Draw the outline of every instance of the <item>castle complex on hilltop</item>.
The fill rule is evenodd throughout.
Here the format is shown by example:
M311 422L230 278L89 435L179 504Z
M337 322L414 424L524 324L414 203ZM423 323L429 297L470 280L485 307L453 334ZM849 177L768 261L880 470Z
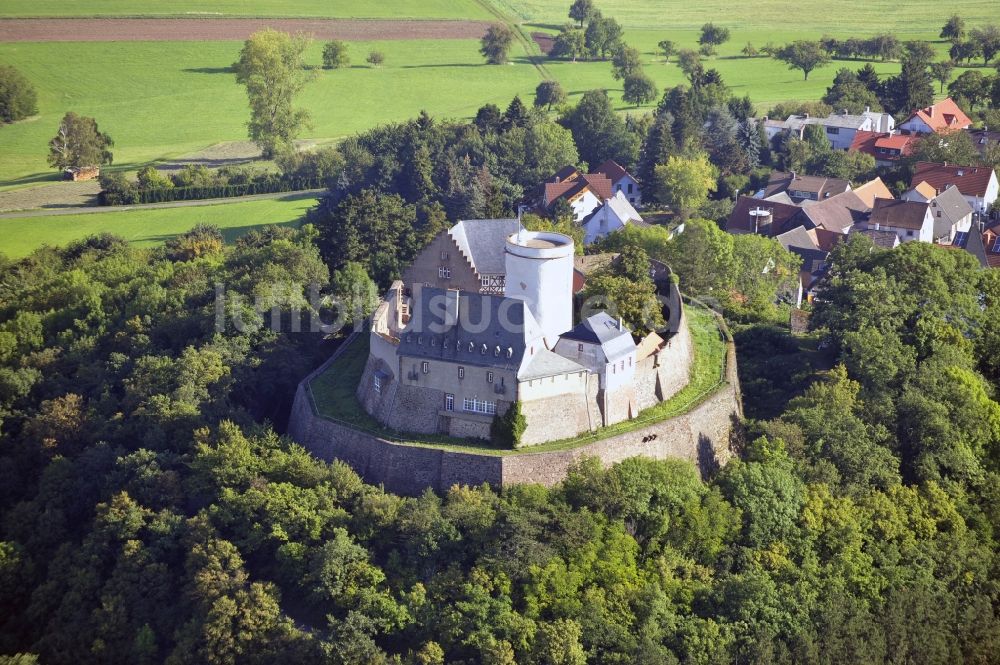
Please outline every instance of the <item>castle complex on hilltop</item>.
M568 438L636 417L641 411L673 395L688 383L692 346L677 288L668 281L670 318L667 331L637 340L623 323L604 312L593 314L574 326L574 295L582 286L582 275L574 269L574 240L559 233L526 231L510 219L462 221L438 236L416 259L401 281L395 281L371 318L370 354L356 395L367 412L390 429L428 434L442 433L461 438L489 438L492 420L519 401L527 424L520 443L527 445Z

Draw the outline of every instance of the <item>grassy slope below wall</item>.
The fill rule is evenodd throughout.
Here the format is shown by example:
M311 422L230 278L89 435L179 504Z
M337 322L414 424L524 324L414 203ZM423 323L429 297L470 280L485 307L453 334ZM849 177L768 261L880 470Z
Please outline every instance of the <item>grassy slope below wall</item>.
M281 198L209 205L139 210L110 210L95 213L11 218L0 219L0 252L11 258L23 257L42 245L62 246L89 235L108 232L122 237L138 245L149 246L158 244L187 231L201 222L220 227L228 243L254 228L267 225L296 225L308 209L315 205L316 199L293 194Z
M499 450L492 447L486 442L465 441L442 436L422 436L418 440L382 427L362 409L354 393L362 375L368 354L368 334L360 334L323 373L312 380L311 387L317 414L401 444L443 448L449 450L488 454L508 455L570 449L640 428L665 419L682 415L698 405L721 385L725 364L726 346L713 313L701 308L689 306L686 310L694 348L694 360L689 384L670 399L642 412L638 418L601 429L590 435L532 446L521 451Z

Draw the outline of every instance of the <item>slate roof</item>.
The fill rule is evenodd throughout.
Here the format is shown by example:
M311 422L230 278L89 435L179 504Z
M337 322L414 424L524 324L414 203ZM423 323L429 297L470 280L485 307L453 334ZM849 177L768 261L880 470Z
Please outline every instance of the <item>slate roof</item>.
M869 226L874 225L913 230L920 230L924 223L929 203L898 200L877 199L870 215Z
M619 322L605 312L600 312L583 321L572 329L559 337L565 339L600 345L609 362L635 349L635 343L629 329L624 326L619 327Z
M868 229L867 229L858 232L869 237L875 246L887 249L892 249L899 245L899 238L895 232L882 230Z
M951 186L930 201L931 212L934 217L935 231L935 238L945 235L948 229L973 213L973 209L955 186Z
M471 263L477 274L505 274L505 239L519 230L520 225L518 219L485 219L483 220L463 220L454 225L448 232L458 246Z
M606 205L609 205L619 219L628 222L642 223L644 220L631 204L620 190L616 195L611 197L606 201Z
M915 166L913 176L911 180L911 188L924 180L937 191L941 191L954 184L964 196L984 197L994 173L993 168L980 166L960 166L927 162L918 162Z
M414 291L411 306L412 318L400 334L399 355L424 359L434 359L457 363L514 370L520 366L525 352L525 329L534 323L524 303L521 299L487 295L425 286ZM454 307L457 300L457 317Z
M853 225L866 219L871 208L856 194L852 191L847 191L827 199L802 208L802 212L814 226L838 233L846 233Z
M971 121L952 99L949 97L933 105L916 110L907 118L906 122L916 117L920 119L935 132L946 129L959 129L971 126Z
M985 247L983 234L976 232L973 227L970 233L965 235L964 244L959 245L964 249L976 257L982 268L990 267Z
M517 378L521 381L560 375L572 372L578 372L589 371L585 367L571 360L542 347L533 354L527 361L525 365L518 373Z

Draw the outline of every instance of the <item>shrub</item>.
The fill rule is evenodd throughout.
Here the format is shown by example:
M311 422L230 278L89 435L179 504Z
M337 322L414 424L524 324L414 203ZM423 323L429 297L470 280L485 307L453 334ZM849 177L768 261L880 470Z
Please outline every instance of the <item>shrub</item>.
M366 60L371 65L376 67L380 67L384 63L385 57L383 53L378 51L371 51Z
M345 42L337 40L333 40L325 44L323 51L323 67L327 69L335 69L348 67L350 63L347 44Z
M29 80L13 67L0 65L0 122L8 123L23 119L37 113L37 94Z
M491 424L491 441L497 447L513 449L520 447L522 436L526 428L526 420L522 411L520 402L516 401L510 407L505 414L495 417Z

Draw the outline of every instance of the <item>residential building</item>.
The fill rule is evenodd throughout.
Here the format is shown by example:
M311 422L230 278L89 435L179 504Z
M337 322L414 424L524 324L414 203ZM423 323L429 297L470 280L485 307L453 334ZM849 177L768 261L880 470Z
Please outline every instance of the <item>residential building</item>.
M812 117L808 114L790 116L783 121L764 119L764 128L769 141L780 133L790 133L799 138L803 138L805 126L818 125L824 127L824 132L833 149L848 150L858 132L891 132L894 127L894 119L890 114L873 112L868 108L864 113L858 115L850 114L845 110L838 113L832 113L824 118Z
M921 134L934 133L943 131L967 129L971 126L971 120L949 96L940 102L924 108L913 111L909 117L899 125L901 131Z
M837 194L851 190L851 184L845 180L820 176L799 175L793 172L775 172L771 173L767 185L764 189L761 197L766 199L780 193L786 193L795 204L807 201L821 201Z
M857 187L852 190L864 203L869 208L873 207L875 199L879 198L890 199L895 198L882 180L878 176L872 180Z
M943 191L952 185L956 186L976 213L985 214L1000 195L1000 185L995 172L991 167L973 166L962 166L925 162L918 162L915 166L910 187L916 187L920 182L925 182L937 192Z
M858 224L858 231L885 231L894 233L898 238L900 243L913 241L934 242L934 230L935 224L930 205L925 202L898 200L877 199L868 220Z
M618 190L588 217L581 221L581 225L584 229L584 244L589 245L630 224L648 226L626 197L625 190Z
M802 209L797 205L747 196L739 196L734 208L727 221L726 230L734 234L756 234L773 237L801 224L796 220Z
M637 209L642 207L642 195L638 181L623 167L613 160L608 160L594 169L592 173L604 175L611 181L613 193L621 192L630 204Z
M612 187L610 179L600 174L581 174L576 172L570 178L544 183L541 206L544 211L550 211L560 201L564 201L571 207L575 221L580 222L612 196Z
M951 186L928 201L934 222L934 241L940 244L951 245L959 234L966 234L970 232L973 221L973 209L955 186Z
M988 149L992 148L995 150L1000 150L1000 131L991 131L985 127L982 129L971 129L967 130L974 144L981 155L985 157Z
M867 220L871 208L854 191L846 191L821 201L801 206L801 218L806 226L812 228L817 227L836 234L846 235L854 225Z
M893 167L901 158L911 155L920 135L909 134L857 131L854 136L848 151L868 154L875 158L876 165L880 167Z

